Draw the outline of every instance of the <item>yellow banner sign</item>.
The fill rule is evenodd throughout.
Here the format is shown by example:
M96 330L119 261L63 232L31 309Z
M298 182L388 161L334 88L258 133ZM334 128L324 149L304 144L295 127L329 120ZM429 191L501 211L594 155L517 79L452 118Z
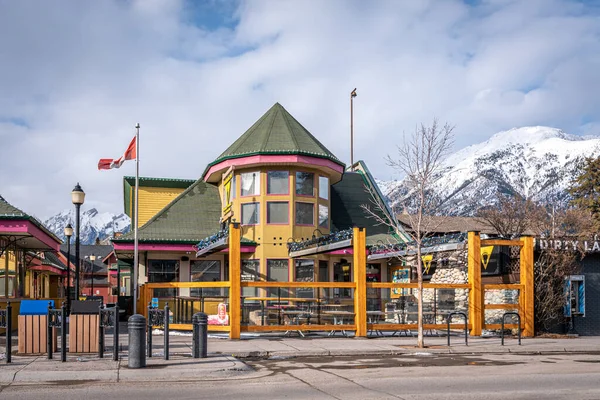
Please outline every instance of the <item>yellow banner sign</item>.
M232 186L234 174L233 168L230 168L224 173L222 178L223 196L223 221L225 221L230 218L231 218L233 214L232 209L232 202L234 194L232 190L236 190Z
M430 271L432 261L433 259L433 255L432 254L428 255L422 256L423 267L425 274L429 274L429 269Z
M484 246L480 248L481 256L481 262L484 268L484 270L486 270L490 260L494 247L495 246Z

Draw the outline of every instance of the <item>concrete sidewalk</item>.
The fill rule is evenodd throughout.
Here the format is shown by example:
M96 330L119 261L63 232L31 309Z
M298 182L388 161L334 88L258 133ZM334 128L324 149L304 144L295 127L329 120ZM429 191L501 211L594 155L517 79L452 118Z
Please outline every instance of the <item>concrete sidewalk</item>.
M209 357L205 359L191 359L191 335L183 333L173 333L170 337L170 361L163 360L162 346L164 337L161 333L153 335L153 357L147 360L147 368L130 370L127 366L127 335L120 335L120 361L112 361L111 335L107 335L107 349L104 360L94 355L69 355L66 363L60 362L60 353L54 353L54 360L47 360L46 355L36 356L13 355L13 364L4 364L0 360L0 385L25 384L76 384L100 382L189 381L220 379L234 379L244 376L259 374L242 362L246 358L277 358L319 356L346 356L411 354L417 356L425 354L486 354L509 353L515 354L600 353L600 337L558 338L541 338L523 339L520 347L516 338L505 338L505 346L501 346L500 337L484 338L469 338L469 345L465 346L463 337L451 336L451 346L447 347L447 337L425 337L426 349L416 348L416 337L392 337L388 336L373 338L324 337L320 335L310 335L305 338L285 337L274 335L243 335L241 340L230 340L224 335L210 335L208 345ZM3 345L0 350L3 354Z

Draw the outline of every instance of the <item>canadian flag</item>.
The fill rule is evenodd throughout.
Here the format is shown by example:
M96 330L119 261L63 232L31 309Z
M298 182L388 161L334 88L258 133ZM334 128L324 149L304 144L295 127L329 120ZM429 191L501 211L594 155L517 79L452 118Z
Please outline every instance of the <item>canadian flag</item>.
M132 160L137 158L136 143L136 138L135 135L127 149L121 157L117 159L100 159L98 163L98 169L101 170L107 169L118 168L122 165L125 160Z

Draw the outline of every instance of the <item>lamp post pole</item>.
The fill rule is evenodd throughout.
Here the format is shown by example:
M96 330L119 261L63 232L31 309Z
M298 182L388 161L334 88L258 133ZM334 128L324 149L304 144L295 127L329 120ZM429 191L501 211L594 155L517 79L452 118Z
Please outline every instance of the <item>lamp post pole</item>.
M71 266L70 257L70 246L71 238L73 234L73 229L70 222L64 229L65 236L67 240L67 266L66 289L66 295L67 309L67 313L70 313L70 274L70 264Z
M350 97L350 128L351 138L350 145L351 157L350 170L353 171L354 169L353 147L353 98L357 96L356 89L356 88L351 92Z
M88 258L90 258L91 266L91 296L94 296L94 263L96 258L93 254Z
M80 291L80 266L81 262L80 257L80 208L83 203L85 198L85 194L78 182L71 194L72 196L72 201L76 208L76 229L75 254L76 258L75 277L75 294L76 299L79 299Z

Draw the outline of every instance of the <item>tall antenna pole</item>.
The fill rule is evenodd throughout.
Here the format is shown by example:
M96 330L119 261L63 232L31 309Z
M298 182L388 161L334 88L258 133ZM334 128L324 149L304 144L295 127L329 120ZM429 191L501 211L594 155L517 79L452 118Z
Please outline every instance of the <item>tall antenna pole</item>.
M134 288L133 299L133 303L134 313L137 313L138 285L138 272L139 268L138 249L138 226L139 196L138 198L139 190L139 133L140 125L138 122L135 127L136 129L136 167L135 190L135 194L134 199L135 203L134 212L134 271L133 284Z
M353 146L353 98L357 96L356 89L355 87L354 89L350 95L350 141L351 141L350 145L351 157L350 170L353 171L354 169Z

